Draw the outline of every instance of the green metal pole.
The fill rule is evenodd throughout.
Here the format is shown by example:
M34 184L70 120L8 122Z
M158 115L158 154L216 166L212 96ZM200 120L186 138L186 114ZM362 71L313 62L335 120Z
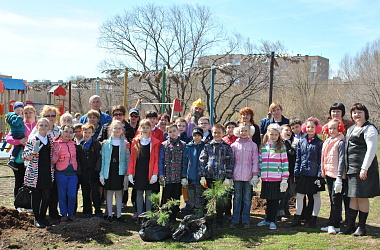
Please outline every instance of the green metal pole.
M96 84L96 95L99 95L99 77L97 77Z
M211 82L210 105L210 122L212 127L213 125L213 120L214 98L214 89L215 73L215 69L213 68L214 64L212 64L211 75Z
M162 103L165 103L165 93L166 77L166 66L164 66L163 69L163 79L162 94ZM161 113L165 113L165 104L162 104Z

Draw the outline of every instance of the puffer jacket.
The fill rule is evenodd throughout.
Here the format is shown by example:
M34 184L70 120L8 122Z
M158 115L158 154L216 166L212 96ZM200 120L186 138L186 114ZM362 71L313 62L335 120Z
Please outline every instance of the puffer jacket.
M112 152L113 148L112 143L112 136L103 144L101 153L102 155L102 163L101 170L99 174L99 175L103 175L105 179L109 179L109 172L111 161ZM127 141L121 138L119 149L119 175L127 175L128 165L130 161L130 153L128 148L127 147Z
M54 142L52 162L52 164L56 164L56 170L61 171L65 170L69 165L71 163L75 172L77 169L76 146L76 144L73 140L67 141L65 141L60 138Z
M12 133L25 133L25 128L26 130L24 123L22 115L21 117L16 114L13 112L9 112L8 114L7 112L7 117L6 121L9 125L11 134Z
M187 144L183 154L182 179L183 178L187 178L189 184L200 184L199 169L199 159L201 152L203 149L205 144L202 140L200 144L193 143L195 142L193 141Z
M259 175L259 157L257 145L253 142L251 138L245 138L247 139L238 138L231 146L233 152L235 165L234 164L234 169L233 176L235 181L250 181L254 175Z
M295 170L294 171L294 176L299 177L300 175L314 177L321 177L321 162L322 146L323 142L316 134L309 143L308 140L308 136L300 140L297 145Z

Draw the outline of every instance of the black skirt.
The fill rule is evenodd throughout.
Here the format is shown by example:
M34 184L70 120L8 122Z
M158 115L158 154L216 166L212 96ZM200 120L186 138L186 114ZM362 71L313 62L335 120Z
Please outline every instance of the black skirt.
M324 179L320 179L321 187L318 187L316 183L315 185L315 181L319 178L316 177L306 176L301 175L296 186L295 192L297 193L311 195L311 196L321 191L325 191L325 183Z
M367 179L363 180L360 179L360 175L359 173L355 174L351 174L347 175L348 183L348 191L347 195L348 197L359 198L372 198L378 196L380 196L380 192L379 173L377 168L377 171L368 171L367 174Z
M104 186L106 190L122 190L123 188L124 175L119 175L119 146L113 146L109 171L109 178L105 180L105 186Z
M260 198L265 199L281 199L285 198L285 193L287 192L281 193L280 190L280 181L273 182L267 181L263 181L262 184Z
M295 187L296 189L296 184L294 182L294 178L289 178L288 181L288 188L286 192L285 193L285 198L288 199L289 199L295 196L296 194Z

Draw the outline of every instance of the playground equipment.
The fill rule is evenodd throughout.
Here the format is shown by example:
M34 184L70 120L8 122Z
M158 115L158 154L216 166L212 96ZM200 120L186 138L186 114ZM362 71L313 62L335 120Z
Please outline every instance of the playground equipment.
M27 89L26 85L22 79L0 78L0 136L0 140L4 140L3 136L5 137L8 131L6 123L4 117L6 113L13 111L13 106L14 100L20 100L25 103ZM14 95L12 99L12 94Z
M174 114L174 112L180 112L182 111L182 107L181 107L179 99L177 98L174 99L173 103L142 103L142 99L140 98L139 98L136 103L134 107L135 108L139 109L140 112L142 108L142 105L171 105L172 110L171 115L171 120L173 120Z
M57 98L55 97L66 96L66 90L60 85L55 85L50 88L47 93L48 95L48 103L52 103L50 102L52 94L54 97L53 105L57 107L58 108L60 112L60 116L66 112L69 109L65 108L65 102L68 100L61 98Z

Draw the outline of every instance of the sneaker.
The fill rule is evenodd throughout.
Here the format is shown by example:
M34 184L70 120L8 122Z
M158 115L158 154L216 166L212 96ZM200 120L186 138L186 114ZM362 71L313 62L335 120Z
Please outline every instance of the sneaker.
M40 220L35 220L34 224L36 228L44 228L47 226Z
M322 227L321 230L323 232L328 232L328 230L329 226L325 226L327 227Z
M72 215L68 217L68 221L75 221L76 219L77 218L73 215Z
M250 224L248 223L244 223L244 228L249 229L250 228Z
M21 207L18 207L17 210L19 213L22 213L23 211Z
M135 212L132 217L132 219L138 219L138 212Z
M85 218L88 219L92 218L92 214L85 214Z
M264 220L258 223L257 226L261 226L270 225L270 222L269 222L264 219Z
M237 223L231 223L230 226L231 229L233 229L237 228Z
M43 221L42 222L48 227L52 226L52 224L45 218L41 220Z
M276 224L273 222L271 222L270 225L269 229L274 230L278 229L277 228Z
M107 216L106 219L108 222L112 222L113 220L113 216Z
M334 227L333 226L329 226L328 229L328 234L336 234L337 233Z
M18 171L18 169L15 162L13 161L9 161L7 164L7 166L11 168L12 170L17 171Z
M66 223L68 222L68 218L66 216L62 216L60 222L61 224Z

